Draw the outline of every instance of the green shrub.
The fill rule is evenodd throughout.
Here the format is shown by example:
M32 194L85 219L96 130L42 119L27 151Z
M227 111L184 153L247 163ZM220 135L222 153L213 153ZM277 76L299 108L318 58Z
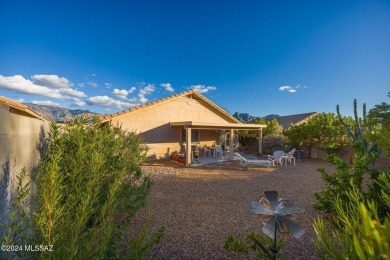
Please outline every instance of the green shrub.
M245 235L245 239L241 240L237 239L232 235L228 235L225 240L224 249L229 252L234 252L242 254L248 257L254 253L258 257L262 259L266 258L273 259L273 253L269 249L270 246L273 246L274 240L268 237L261 233L250 232ZM285 243L284 239L277 239L276 246L278 253Z
M85 119L78 118L61 129L56 123L51 125L48 147L39 164L33 179L37 186L37 192L35 196L31 221L31 231L27 233L30 237L24 240L20 237L18 244L24 244L29 243L35 245L53 245L53 251L44 251L29 253L28 257L38 259L102 259L123 256L121 247L119 243L131 223L131 218L138 209L145 204L146 198L151 186L150 179L142 175L140 165L145 160L147 148L135 133L129 133L116 126L102 126L97 118L88 123ZM131 251L127 250L127 257L131 258ZM2 239L7 239L12 231Z
M380 218L381 219L390 214L390 207L386 201L382 199L387 195L382 193L390 194L390 188L384 185L389 182L390 178L389 174L382 171L375 169L372 165L376 158L375 153L367 153L362 146L358 143L353 146L355 151L354 158L351 165L335 155L331 155L327 157L336 167L336 171L333 173L327 173L325 169L319 168L318 170L320 173L325 184L325 189L319 192L314 193L314 196L318 201L313 205L315 209L323 211L327 213L335 213L335 199L339 198L343 200L345 204L349 204L349 198L347 194L352 188L361 193L364 199L371 199L376 201L377 205L377 212ZM368 188L368 192L364 191L362 186L364 177L366 174L370 181L367 186Z
M314 242L316 249L323 258L340 259L388 259L390 252L390 218L386 216L382 224L380 221L377 211L375 201L366 200L358 190L352 186L346 194L349 202L347 204L338 196L335 201L335 217L332 223L332 231L330 236L328 231L329 227L321 217L315 221L314 226L317 238ZM390 185L390 182L387 181L386 185Z

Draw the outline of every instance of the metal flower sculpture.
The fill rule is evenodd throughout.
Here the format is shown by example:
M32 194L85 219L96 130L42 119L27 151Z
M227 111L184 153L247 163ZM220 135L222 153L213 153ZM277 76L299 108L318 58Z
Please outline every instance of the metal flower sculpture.
M274 245L269 248L274 254L274 259L277 252L276 245L277 230L280 234L285 235L290 234L297 238L304 234L305 230L300 225L296 223L291 220L295 217L294 213L298 213L304 211L296 203L282 200L278 198L278 194L277 191L266 191L259 201L251 201L251 209L254 214L259 214L263 224L262 230L264 234L274 240Z

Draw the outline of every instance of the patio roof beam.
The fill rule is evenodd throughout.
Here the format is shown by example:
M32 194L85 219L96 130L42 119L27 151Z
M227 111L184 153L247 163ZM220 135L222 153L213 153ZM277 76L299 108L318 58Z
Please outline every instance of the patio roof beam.
M237 130L258 130L263 128L267 126L266 125L260 124L247 124L227 123L212 123L200 122L187 121L183 122L170 122L170 126L181 126L181 127L185 126L189 127L193 129L208 129L215 130L213 129L220 130L232 130L230 129Z

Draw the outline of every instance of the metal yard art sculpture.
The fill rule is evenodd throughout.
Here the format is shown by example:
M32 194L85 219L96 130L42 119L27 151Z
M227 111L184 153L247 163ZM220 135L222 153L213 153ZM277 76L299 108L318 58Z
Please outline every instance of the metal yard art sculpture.
M287 235L290 234L296 238L298 238L304 234L305 230L298 224L292 221L293 218L297 216L294 214L304 211L296 203L285 200L279 199L277 191L266 191L259 201L251 201L251 211L256 214L260 215L260 219L262 220L263 226L262 230L264 234L274 240L274 244L269 248L274 255L274 259L276 258L277 248L276 249L277 232L283 235ZM265 247L261 246L262 249L268 256L269 254Z

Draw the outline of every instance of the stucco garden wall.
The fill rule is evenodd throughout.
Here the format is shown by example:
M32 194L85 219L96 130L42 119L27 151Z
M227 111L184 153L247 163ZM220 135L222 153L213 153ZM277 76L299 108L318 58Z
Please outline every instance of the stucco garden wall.
M20 172L23 167L25 167L29 176L36 165L37 165L40 154L37 149L37 146L40 142L40 133L42 138L49 127L49 122L32 117L31 115L20 110L10 107L6 104L0 103L0 217L5 216L7 212L7 208L12 200L16 193L16 174ZM27 178L23 181L25 183L30 180ZM34 187L32 187L32 192L34 192Z

